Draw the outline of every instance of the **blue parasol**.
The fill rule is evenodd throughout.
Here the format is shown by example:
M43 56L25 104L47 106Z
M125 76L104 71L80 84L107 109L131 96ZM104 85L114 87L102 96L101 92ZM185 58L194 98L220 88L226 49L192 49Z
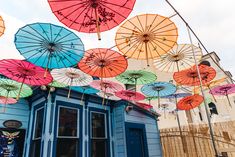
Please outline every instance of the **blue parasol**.
M72 89L70 90L72 90L82 93L82 94L81 103L82 101L85 93L86 94L95 94L99 92L100 91L96 89L89 86L74 86L70 88Z
M170 83L166 82L154 82L156 83L152 83L144 85L141 89L141 90L145 95L153 97L159 97L157 98L165 96L170 95L176 92L176 86ZM160 99L158 99L158 108L160 104Z
M70 67L76 64L80 61L84 54L84 46L80 38L75 34L66 28L48 23L34 23L25 26L19 29L15 36L15 45L18 50L26 59L26 60L44 68L48 69L59 68Z

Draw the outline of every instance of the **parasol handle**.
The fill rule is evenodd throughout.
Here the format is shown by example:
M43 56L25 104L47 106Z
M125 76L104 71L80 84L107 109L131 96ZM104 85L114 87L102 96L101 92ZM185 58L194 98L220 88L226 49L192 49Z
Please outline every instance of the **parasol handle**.
M160 108L160 102L159 91L157 91L158 93L158 108Z
M51 91L50 87L51 88L50 86L49 89L49 90L47 98L49 98Z
M80 103L81 104L83 105L82 100L83 102L84 95L84 91L86 90L84 90L81 98Z
M104 107L105 100L106 88L106 86L103 93L102 106Z
M133 78L135 79L135 93L137 90L137 78Z
M48 68L50 62L51 56L51 50L48 57L47 65L46 63L46 68L44 74L44 78L48 77L47 76Z
M73 78L71 78L71 80L69 88L68 94L67 98L70 98L71 92L71 87L73 82Z
M97 7L95 9L96 25L97 31L98 40L101 40L100 31L100 27L98 14Z
M231 108L232 108L232 105L228 96L228 94L226 94L226 97Z
M7 93L4 103L3 113L7 112L6 111L6 107L7 101L9 95L9 91L7 89Z
M178 73L180 71L179 66L178 60L177 62L176 60L177 69Z
M147 42L145 42L145 50L147 62L147 66L149 67L150 65L149 64L148 51Z
M20 94L22 90L23 85L25 80L25 77L24 77L20 87L19 92L16 99L18 102Z
M216 103L217 101L215 97L214 94L211 94L213 98L213 99ZM208 86L207 86L210 92L211 92L211 89L209 84Z

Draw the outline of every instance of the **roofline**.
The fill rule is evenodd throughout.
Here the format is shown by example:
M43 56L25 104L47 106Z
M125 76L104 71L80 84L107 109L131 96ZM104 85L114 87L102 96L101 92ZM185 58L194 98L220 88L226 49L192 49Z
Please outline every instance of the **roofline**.
M215 53L217 52L212 51L214 52L211 52L202 56L202 60L203 58L208 56L209 58L211 55L215 55L215 57L220 61L221 60L217 54Z

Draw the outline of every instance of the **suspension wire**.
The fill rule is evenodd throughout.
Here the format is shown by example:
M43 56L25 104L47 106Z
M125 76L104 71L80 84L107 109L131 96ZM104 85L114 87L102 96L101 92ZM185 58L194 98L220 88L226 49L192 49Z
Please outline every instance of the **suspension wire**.
M235 80L230 76L225 72L227 71L224 71L224 70L211 55L210 53L206 48L202 42L194 31L189 25L187 22L175 8L168 0L165 0L168 4L175 12L181 19L186 25L191 32L198 41L199 43L205 51L216 65L226 76L232 80L232 82L235 82Z

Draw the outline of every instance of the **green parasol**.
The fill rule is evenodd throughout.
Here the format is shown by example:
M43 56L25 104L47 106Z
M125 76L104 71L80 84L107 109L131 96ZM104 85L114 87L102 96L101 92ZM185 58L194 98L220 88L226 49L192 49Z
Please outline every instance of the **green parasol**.
M127 70L127 71L123 73L116 77L116 79L124 84L131 84L135 85L136 88L136 85L141 85L154 82L157 78L157 77L154 73L142 70Z

